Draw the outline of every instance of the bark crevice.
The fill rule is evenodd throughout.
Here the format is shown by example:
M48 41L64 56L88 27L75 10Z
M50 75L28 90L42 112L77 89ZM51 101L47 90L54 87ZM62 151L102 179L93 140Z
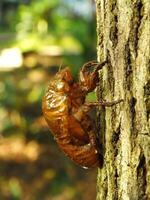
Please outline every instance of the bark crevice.
M117 2L116 0L112 2L111 9L110 8L111 16L111 23L110 34L109 36L111 41L113 45L113 48L116 48L118 41L118 15L117 17L118 10L117 6Z
M143 4L141 0L137 0L134 4L133 2L133 12L131 20L131 26L132 28L130 32L130 42L132 45L132 50L134 51L135 55L135 57L137 57L138 47L138 40L140 36L141 32L141 27L143 15Z
M146 194L146 188L147 184L146 177L146 162L144 154L143 153L140 155L140 159L139 164L137 168L137 176L138 192L138 198L139 200L143 199L141 200L145 200L147 199Z

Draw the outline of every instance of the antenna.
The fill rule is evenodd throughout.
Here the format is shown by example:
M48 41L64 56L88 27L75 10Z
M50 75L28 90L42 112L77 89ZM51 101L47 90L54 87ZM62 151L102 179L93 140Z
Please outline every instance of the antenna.
M58 71L59 73L63 67L63 62L61 61Z

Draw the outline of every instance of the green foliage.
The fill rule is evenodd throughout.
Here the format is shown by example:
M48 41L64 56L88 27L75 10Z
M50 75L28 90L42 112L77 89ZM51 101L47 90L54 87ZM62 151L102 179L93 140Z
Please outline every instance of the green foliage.
M46 0L42 1L31 1L30 5L22 5L20 6L16 16L17 20L16 26L18 43L23 50L27 50L27 44L30 51L33 47L39 49L40 49L43 43L48 45L60 45L66 51L74 51L79 53L83 52L83 53L87 51L88 44L91 43L92 44L91 49L88 49L90 55L90 51L93 57L93 50L95 47L93 45L97 44L93 41L94 38L95 41L95 22L93 18L86 18L82 16L77 16L77 13L73 12L71 8L68 7L68 4L63 1L51 1ZM93 38L91 42L91 37Z

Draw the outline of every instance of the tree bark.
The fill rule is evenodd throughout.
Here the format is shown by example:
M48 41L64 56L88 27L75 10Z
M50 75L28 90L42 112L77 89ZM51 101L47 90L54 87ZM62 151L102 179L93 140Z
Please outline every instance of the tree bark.
M97 200L146 200L150 199L150 132L149 128L150 118L150 75L149 71L150 39L150 19L149 15L150 11L150 0L96 0L97 26L97 31L98 43L97 52L99 61L108 60L108 64L103 69L100 73L100 84L98 88L98 99L102 98L108 101L119 99L123 99L123 102L114 106L99 111L98 123L99 125L99 137L101 141L103 149L104 161L102 168L98 170L97 189Z

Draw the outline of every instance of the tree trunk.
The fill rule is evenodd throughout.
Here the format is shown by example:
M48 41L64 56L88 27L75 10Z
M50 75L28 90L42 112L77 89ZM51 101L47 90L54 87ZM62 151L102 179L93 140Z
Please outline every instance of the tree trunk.
M97 52L99 61L108 60L108 64L100 73L100 84L98 90L98 99L103 98L108 101L119 99L123 99L123 102L112 107L100 110L99 125L99 136L102 143L104 159L103 167L98 171L97 190L97 200L139 200L150 200L150 133L149 129L150 101L150 80L148 64L149 64L150 32L149 16L150 0L96 0L97 24L98 45Z

